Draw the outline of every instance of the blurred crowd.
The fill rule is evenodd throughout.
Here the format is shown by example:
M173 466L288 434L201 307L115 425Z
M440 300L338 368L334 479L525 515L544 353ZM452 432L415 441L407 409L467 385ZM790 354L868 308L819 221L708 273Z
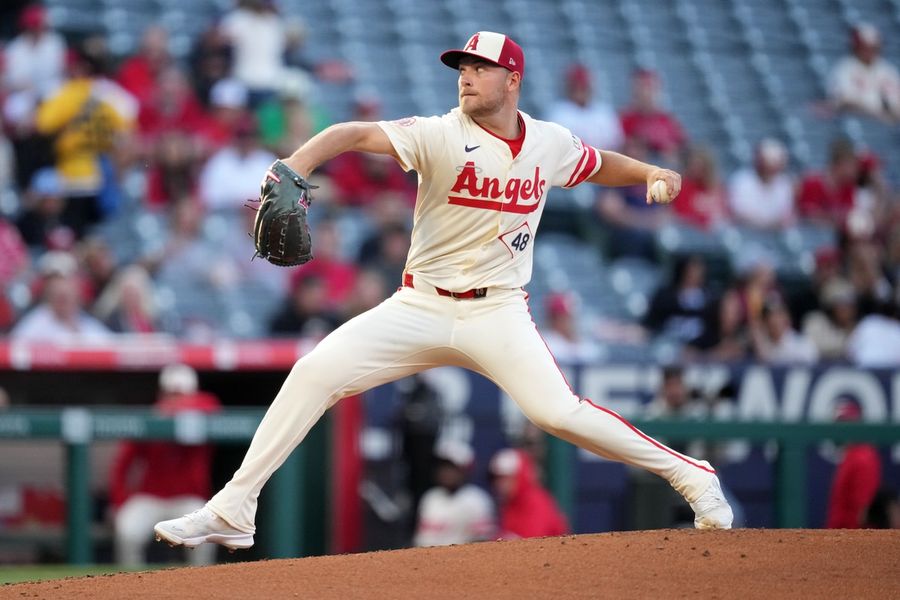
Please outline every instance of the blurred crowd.
M640 69L633 74L632 102L619 111L599 99L587 66L574 64L565 75L565 95L545 116L566 126L589 143L677 169L683 174L683 190L673 205L646 204L644 186L603 190L596 198L594 210L605 256L612 258L629 257L663 265L668 280L652 293L639 330L616 330L617 339L644 341L659 335L675 342L682 360L700 359L726 361L754 360L776 364L810 364L820 361L849 361L869 367L900 365L900 202L879 156L843 137L831 141L827 163L819 170L798 173L784 142L766 137L756 143L751 163L729 174L720 174L713 150L689 138L677 118L662 106L661 78L654 71ZM816 109L831 119L846 114L878 121L900 133L900 73L880 55L881 41L877 28L863 23L850 32L850 53L832 68L830 97ZM576 362L597 360L598 348L578 326L579 306L592 300L561 291L546 300L548 342L557 355ZM725 275L705 252L661 253L659 239L664 229L675 225L688 237L733 236L757 243L738 248ZM833 241L815 247L814 262L800 281L782 281L780 270L799 267L802 256L779 256L778 243L803 229L831 232Z
M134 55L111 55L103 34L65 37L51 27L46 9L33 3L18 13L15 34L3 44L0 147L0 333L14 339L92 342L121 334L171 334L182 338L208 340L223 336L322 336L347 319L382 301L398 284L408 249L416 182L388 158L350 153L327 163L315 176L317 186L312 213L316 260L300 268L285 271L254 260L249 231L261 174L276 157L287 155L333 120L318 91L323 84L354 86L352 64L307 58L303 23L266 0L242 0L197 36L187 56L175 58L166 29L149 24ZM758 139L752 163L729 174L720 174L714 152L694 139L662 103L662 77L648 69L633 73L631 101L618 109L602 101L588 68L575 63L562 75L562 98L539 116L565 125L590 144L679 169L684 175L682 194L672 206L646 205L643 188L594 189L593 224L604 258L632 257L662 266L669 280L652 295L642 321L628 323L616 335L641 342L661 337L677 342L684 358L800 363L848 359L865 365L895 364L900 356L900 323L897 318L900 265L900 213L895 192L878 156L843 139L833 140L827 164L819 171L798 173L786 145L777 139ZM715 233L731 228L773 236L807 224L832 229L836 243L818 249L812 271L801 285L782 286L776 261L765 252L745 252L729 274L712 276L708 257L698 254L661 256L657 237L673 224L688 232ZM829 111L880 120L892 128L900 117L900 75L880 54L880 37L876 28L863 24L852 31L848 56L834 66ZM593 333L579 326L578 307L592 299L552 293L537 316L554 349L568 360L601 359ZM350 119L377 120L384 116L376 93L356 94Z
M0 243L4 249L0 272L0 331L15 339L92 342L122 333L169 333L180 337L209 338L236 333L204 308L222 297L237 305L247 295L266 302L266 310L247 331L260 335L322 336L342 321L380 302L399 278L405 260L416 182L388 161L368 156L345 156L331 162L318 175L315 215L316 260L306 268L288 271L254 260L249 231L261 175L276 157L285 156L329 124L331 116L316 103L316 86L324 81L339 85L353 77L350 68L337 60L313 63L304 56L302 23L280 15L272 2L242 0L197 38L192 52L182 61L172 55L167 31L149 24L134 56L113 57L102 34L65 38L50 26L46 9L34 3L18 14L18 34L4 43L0 95L3 123L0 133ZM363 94L355 98L353 119L380 120L382 108L376 96ZM359 225L357 248L349 248L342 235L348 218Z

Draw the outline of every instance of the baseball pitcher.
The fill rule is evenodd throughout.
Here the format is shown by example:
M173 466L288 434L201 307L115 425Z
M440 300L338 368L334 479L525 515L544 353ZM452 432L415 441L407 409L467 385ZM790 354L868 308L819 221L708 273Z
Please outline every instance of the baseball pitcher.
M346 322L295 364L256 432L244 460L229 483L200 510L154 526L157 539L189 547L212 541L235 550L253 545L257 499L262 487L327 409L343 398L436 366L453 365L481 373L502 388L538 427L600 456L644 468L666 479L692 506L698 529L730 528L733 516L711 464L679 453L644 434L614 412L572 392L532 320L524 287L531 277L534 242L547 196L551 186L573 187L587 182L609 186L648 184L647 201L666 202L677 197L682 181L677 173L590 146L559 125L537 120L517 109L526 57L519 45L503 34L484 31L474 34L463 48L442 53L441 61L458 72L459 106L443 116L412 117L390 122L348 122L329 127L265 173L255 234L258 254L280 265L300 264L311 257L306 218L311 189L306 179L322 163L346 151L391 155L406 170L416 170L419 182L411 245L400 289L380 305Z

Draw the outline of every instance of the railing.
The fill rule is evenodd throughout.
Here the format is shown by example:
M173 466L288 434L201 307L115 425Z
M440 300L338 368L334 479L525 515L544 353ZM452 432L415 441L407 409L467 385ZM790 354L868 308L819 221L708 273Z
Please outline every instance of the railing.
M233 409L213 415L183 413L173 417L160 416L148 410L67 408L60 410L12 410L0 413L0 439L15 440L58 439L66 445L67 532L66 545L68 562L85 565L92 561L93 551L90 530L90 475L89 448L92 441L126 439L149 440L171 440L183 443L245 443L250 440L264 413L262 409ZM900 424L841 423L831 424L752 422L636 421L635 425L648 434L671 440L703 439L712 441L723 440L774 441L779 444L777 463L777 522L780 527L802 527L806 525L806 447L822 441L847 442L853 441L888 444L900 442ZM311 435L292 455L267 486L267 492L275 498L267 537L272 558L304 555L300 523L305 510L305 494L297 494L296 490L315 486L304 486L310 466L304 455L324 440ZM549 448L549 484L564 510L572 516L575 488L575 447L552 437Z
M809 445L828 440L835 442L867 442L875 444L890 444L900 442L900 423L885 424L859 423L827 423L732 422L712 421L636 421L632 423L649 435L675 441L699 439L710 441L743 440L754 442L776 441L779 448L776 463L776 517L778 526L784 528L806 527L807 487L807 473L806 450ZM548 483L562 508L572 518L574 504L574 446L551 436L548 451Z
M262 409L234 409L214 415L187 412L171 417L162 416L147 410L91 410L84 408L68 408L60 410L13 410L0 413L0 439L13 440L59 439L66 445L66 464L67 520L66 549L68 561L74 564L90 564L94 558L90 531L91 499L89 444L98 440L171 440L187 444L212 443L217 444L248 443L264 414ZM271 492L276 498L270 520L273 524L269 550L272 556L282 557L295 556L301 553L302 543L298 518L303 512L303 495L296 493L305 474L303 455L310 447L301 445L275 475L270 484Z

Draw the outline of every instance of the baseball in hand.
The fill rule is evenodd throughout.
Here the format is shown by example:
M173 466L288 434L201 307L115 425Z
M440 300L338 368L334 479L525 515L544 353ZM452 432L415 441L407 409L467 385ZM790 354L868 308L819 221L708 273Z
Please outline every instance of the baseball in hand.
M667 203L671 201L666 182L660 179L654 182L650 188L650 195L653 201L659 203Z

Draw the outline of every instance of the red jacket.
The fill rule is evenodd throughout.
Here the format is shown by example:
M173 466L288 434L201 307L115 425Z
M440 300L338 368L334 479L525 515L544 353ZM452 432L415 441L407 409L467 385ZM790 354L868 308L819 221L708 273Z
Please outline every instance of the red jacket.
M629 109L622 113L620 118L624 134L629 138L637 138L647 145L648 149L653 152L665 153L677 150L685 143L685 135L681 126L674 116L662 111L651 113L644 113L637 110Z
M854 205L855 187L855 182L847 182L843 184L832 184L823 173L813 173L804 178L800 186L797 199L797 207L801 216L809 218L821 218L831 221L836 225L842 226L847 215Z
M569 532L567 520L550 494L538 482L534 464L530 456L520 450L516 450L519 456L519 471L515 474L516 485L511 497L500 508L500 523L503 537L510 538L518 537L522 538L563 535Z
M862 528L865 512L872 501L880 485L881 475L881 461L876 448L867 444L854 444L847 447L845 457L836 470L832 487L826 524L826 528Z
M186 495L208 498L210 494L210 472L213 448L208 445L187 446L165 441L125 441L120 445L112 466L110 478L110 499L113 505L118 507L134 494L145 494L161 498L170 498ZM192 395L162 397L155 407L164 414L171 414L183 410L195 410L203 412L216 412L220 406L218 400L210 394L200 392Z

